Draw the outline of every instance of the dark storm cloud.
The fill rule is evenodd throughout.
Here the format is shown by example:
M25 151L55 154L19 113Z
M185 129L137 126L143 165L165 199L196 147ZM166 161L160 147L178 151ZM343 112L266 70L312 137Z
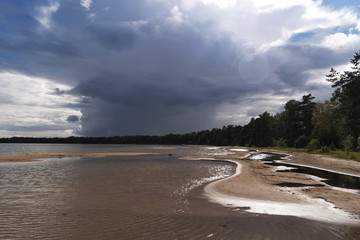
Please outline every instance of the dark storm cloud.
M278 81L295 89L297 88L303 89L311 76L308 70L312 70L328 68L329 69L334 66L348 62L349 57L348 53L339 54L327 48L319 47L318 46L304 45L300 46L291 44L286 46L275 48L267 52L267 56L274 64L273 69Z
M200 5L188 12L189 16L175 7L175 2L169 5L159 1L138 0L134 1L93 1L89 11L84 10L79 1L59 1L57 7L50 11L50 7L57 1L25 1L21 9L13 8L15 2L11 1L2 2L0 6L7 6L0 16L2 22L0 34L0 71L15 71L47 78L73 87L65 93L62 89L55 89L55 95L72 95L83 99L71 108L81 108L81 119L74 115L67 118L68 122L81 122L80 134L92 136L124 135L131 134L162 134L170 132L185 132L222 126L229 123L224 120L219 121L216 110L223 104L237 104L249 96L269 93L282 95L291 93L292 89L302 90L309 88L306 84L310 76L309 70L325 68L345 62L349 59L348 53L339 56L329 49L308 45L285 44L263 51L261 55L265 65L255 66L250 70L239 65L247 58L249 50L244 42L237 43L232 36L216 24L222 20L215 7ZM255 108L247 112L258 116ZM45 18L45 26L38 20ZM255 31L256 36L261 33L260 29ZM5 27L3 14L7 16ZM209 17L206 13L211 13L214 17ZM40 7L45 7L43 13Z
M123 27L114 28L112 27L96 27L90 26L89 28L88 26L88 31L95 40L105 47L110 48L117 50L128 47L129 46L136 40L136 35L132 29L131 28Z
M78 116L74 115L69 115L71 116L68 116L67 121L69 122L73 122L71 123L75 122L78 122L79 120Z
M36 33L29 31L27 31L22 33L15 38L10 37L2 33L3 40L0 41L0 48L4 51L15 53L28 54L33 57L37 56L42 57L47 57L46 54L50 54L54 57L68 58L71 57L78 57L79 55L76 48L70 43L65 40L58 39L58 37L51 34L44 34L47 36L41 36Z
M58 89L60 88L55 88L55 94L57 95L61 95L65 94L65 91L63 90Z

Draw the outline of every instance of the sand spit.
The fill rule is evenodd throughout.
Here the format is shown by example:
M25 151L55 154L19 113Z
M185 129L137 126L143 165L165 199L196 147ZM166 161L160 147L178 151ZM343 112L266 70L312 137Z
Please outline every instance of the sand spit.
M76 157L87 157L98 158L112 156L137 156L141 155L158 154L156 153L147 153L127 152L112 152L108 153L77 153L55 154L28 154L24 155L4 156L0 156L0 163L21 162L28 162L41 161L41 159L46 158L55 158Z
M275 167L269 166L264 164L260 161L243 159L248 153L241 151L236 151L235 155L221 156L215 158L224 161L228 157L230 162L234 162L238 165L236 174L228 178L224 179L208 184L205 188L205 194L210 201L218 203L228 207L239 208L252 213L296 216L314 220L341 224L356 225L360 225L360 194L349 191L349 192L330 187L318 179L305 174L285 172L274 172Z

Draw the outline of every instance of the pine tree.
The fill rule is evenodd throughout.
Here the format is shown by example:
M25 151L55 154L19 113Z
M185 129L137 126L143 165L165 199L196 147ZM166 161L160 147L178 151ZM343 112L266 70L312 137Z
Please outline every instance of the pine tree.
M337 111L338 110L344 118L345 127L349 136L351 140L351 146L352 150L358 149L358 139L360 135L360 51L356 53L350 61L351 65L352 63L351 71L346 71L342 74L341 74L331 67L330 73L327 80L332 83L332 87L336 88L333 94L332 100L339 102Z

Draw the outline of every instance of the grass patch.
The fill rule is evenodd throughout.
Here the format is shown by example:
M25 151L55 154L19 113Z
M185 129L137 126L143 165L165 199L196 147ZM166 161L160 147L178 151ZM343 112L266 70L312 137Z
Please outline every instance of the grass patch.
M325 155L337 158L349 159L353 160L358 161L360 162L360 152L350 152L339 150L335 150L337 151L330 151L329 153L323 154Z

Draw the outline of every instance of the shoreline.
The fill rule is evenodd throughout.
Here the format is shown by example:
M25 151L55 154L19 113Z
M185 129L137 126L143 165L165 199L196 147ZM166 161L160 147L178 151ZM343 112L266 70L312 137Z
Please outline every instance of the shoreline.
M295 173L275 172L274 167L268 166L257 160L249 160L243 159L247 154L247 152L241 151L231 151L231 154L220 156L215 156L214 160L228 161L237 164L240 174L235 174L227 178L212 182L204 187L205 195L209 201L218 203L226 207L238 208L251 213L275 215L280 215L295 216L330 223L355 226L356 227L360 226L360 194L356 193L343 191L332 187L322 182L315 178L310 178L309 175ZM281 187L281 182L285 185L297 184L302 187ZM287 159L286 163L290 162L296 164L291 160ZM352 175L358 174L348 173Z

